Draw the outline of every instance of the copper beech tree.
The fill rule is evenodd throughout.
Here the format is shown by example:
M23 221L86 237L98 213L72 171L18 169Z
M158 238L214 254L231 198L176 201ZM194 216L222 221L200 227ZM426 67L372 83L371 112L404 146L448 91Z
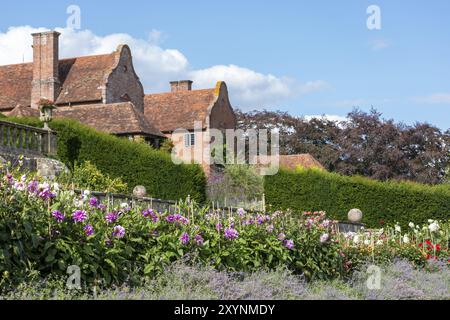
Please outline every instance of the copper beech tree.
M427 123L416 123L410 126L381 118L382 114L373 109L369 112L364 112L355 108L348 116L348 120L344 122L331 121L325 118L316 118L308 121L300 117L295 117L285 112L277 111L260 111L244 112L237 110L238 122L238 127L242 129L255 128L278 129L280 134L280 154L291 154L310 153L322 163L328 170L347 175L361 175L380 180L386 180L390 179L415 181L420 183L437 184L445 182L446 178L446 169L450 162L450 130L444 132L438 128Z

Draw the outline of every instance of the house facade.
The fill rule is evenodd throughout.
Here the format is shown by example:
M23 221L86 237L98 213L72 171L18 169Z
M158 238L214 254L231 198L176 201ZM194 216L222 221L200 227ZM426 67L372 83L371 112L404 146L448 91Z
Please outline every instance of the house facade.
M170 83L171 92L157 94L146 94L133 65L131 49L126 45L121 45L111 54L59 59L59 33L51 31L33 34L33 61L28 63L0 66L0 111L8 116L35 116L39 115L37 103L42 99L54 101L57 108L54 112L55 118L70 118L104 132L133 139L143 139L157 148L164 139L171 139L179 156L184 160L199 162L209 172L208 159L187 156L197 148L204 148L209 144L208 133L213 128L223 130L236 128L236 118L229 100L227 87L224 82L218 82L215 88L199 90L192 90L192 81L175 81ZM186 129L184 134L179 133L176 129Z

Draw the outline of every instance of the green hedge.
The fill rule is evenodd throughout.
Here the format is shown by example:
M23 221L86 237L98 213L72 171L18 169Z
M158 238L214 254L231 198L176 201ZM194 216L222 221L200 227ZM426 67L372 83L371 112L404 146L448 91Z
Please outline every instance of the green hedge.
M429 186L406 182L381 182L361 177L348 177L315 169L309 170L302 170L290 171L281 170L276 176L266 176L265 181L266 202L272 209L281 210L291 209L299 212L308 211L325 211L333 218L343 221L347 220L347 214L350 209L355 208L361 209L364 215L363 222L369 227L379 227L383 221L388 224L397 222L406 227L409 222L420 223L426 223L428 219L439 219L446 220L450 219L450 189L449 185Z
M202 168L198 165L174 165L170 155L161 151L155 150L144 144L130 141L124 138L120 138L94 130L75 121L58 119L51 122L50 127L58 133L58 158L68 166L73 167L74 163L81 163L88 160L92 163L102 172L114 178L120 178L127 183L131 191L137 185L144 185L147 189L148 194L153 197L175 200L185 198L189 195L194 199L200 202L205 200L206 179ZM8 121L37 126L43 126L37 118L9 118Z

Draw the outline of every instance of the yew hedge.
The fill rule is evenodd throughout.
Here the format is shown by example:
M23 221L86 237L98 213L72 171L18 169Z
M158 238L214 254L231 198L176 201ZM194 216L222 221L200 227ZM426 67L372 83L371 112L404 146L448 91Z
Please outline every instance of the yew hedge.
M265 186L266 202L272 210L283 210L290 209L297 212L325 210L332 218L345 221L349 210L353 208L360 208L364 214L363 222L369 227L379 227L385 224L398 222L401 226L407 226L409 222L424 223L430 219L441 220L448 220L450 216L450 189L449 185L431 186L407 182L397 182L393 181L381 182L361 177L348 177L313 169L309 170L300 169L296 171L281 170L276 176L269 176L265 178Z

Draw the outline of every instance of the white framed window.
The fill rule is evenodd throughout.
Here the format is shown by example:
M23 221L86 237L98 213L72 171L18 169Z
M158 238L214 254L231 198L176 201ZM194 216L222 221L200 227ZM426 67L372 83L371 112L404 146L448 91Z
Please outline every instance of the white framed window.
M189 134L185 134L185 146L188 147L195 146L196 141L195 136L195 134L193 133L187 133Z

